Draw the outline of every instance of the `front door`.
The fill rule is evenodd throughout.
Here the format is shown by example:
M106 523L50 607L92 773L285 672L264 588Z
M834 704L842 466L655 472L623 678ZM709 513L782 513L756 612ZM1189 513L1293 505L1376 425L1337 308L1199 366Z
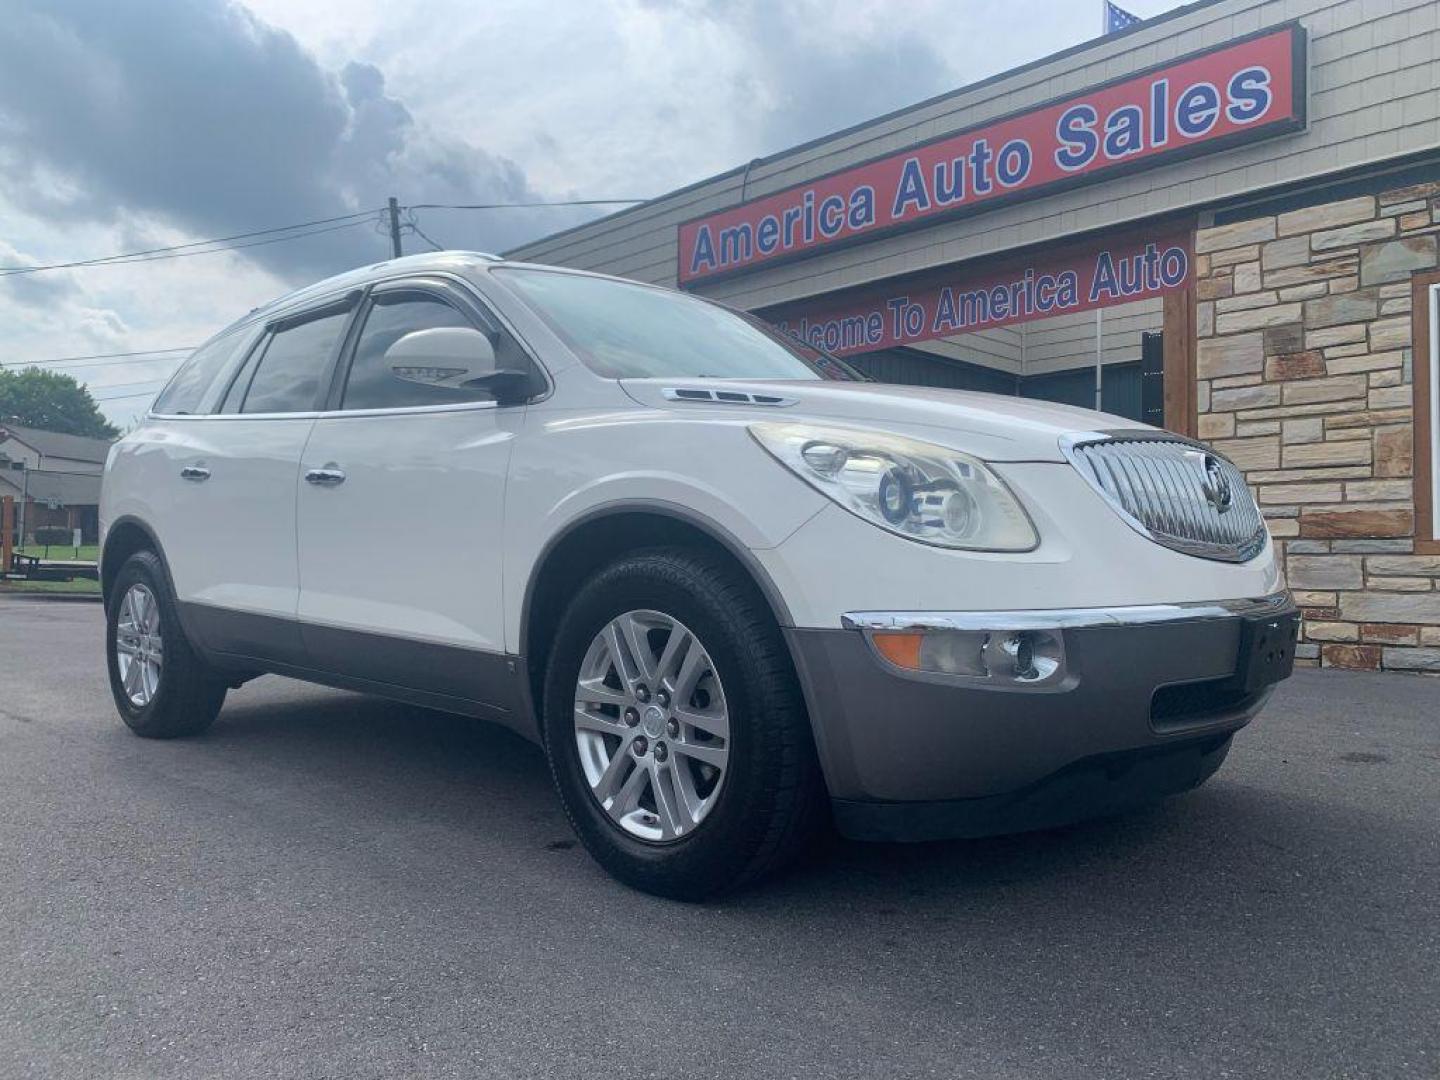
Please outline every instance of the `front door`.
M425 384L426 370L395 367L386 362L386 351L405 334L436 328L471 327L484 331L502 358L516 347L469 294L441 280L388 283L371 291L346 369L337 376L329 411L317 420L303 456L298 498L300 587L299 614L308 653L316 667L360 680L421 691L445 698L503 706L512 691L504 656L501 569L503 495L512 442L524 417L524 408L498 408L486 389Z

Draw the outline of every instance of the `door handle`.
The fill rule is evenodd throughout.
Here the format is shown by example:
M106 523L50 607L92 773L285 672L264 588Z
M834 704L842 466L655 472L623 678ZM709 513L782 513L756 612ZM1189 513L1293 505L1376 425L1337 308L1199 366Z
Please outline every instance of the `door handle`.
M320 468L308 470L305 474L305 480L309 483L321 486L337 486L345 481L347 475L338 467L332 463Z
M210 470L202 465L194 464L184 466L180 471L180 476L184 479L197 482L207 480L211 475Z

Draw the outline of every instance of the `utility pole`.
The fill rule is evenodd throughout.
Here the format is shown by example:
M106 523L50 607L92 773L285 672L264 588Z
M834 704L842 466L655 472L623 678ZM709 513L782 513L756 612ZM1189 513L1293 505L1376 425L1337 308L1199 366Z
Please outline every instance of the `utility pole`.
M0 496L0 579L12 571L13 554L14 498L10 495Z
M388 209L393 258L399 258L403 255L401 240L399 209L396 197L391 196L388 200Z
M23 483L21 501L19 505L18 522L18 532L19 546L23 548L25 544L25 530L27 522L27 512L29 500L28 487L30 469L27 463L22 462Z

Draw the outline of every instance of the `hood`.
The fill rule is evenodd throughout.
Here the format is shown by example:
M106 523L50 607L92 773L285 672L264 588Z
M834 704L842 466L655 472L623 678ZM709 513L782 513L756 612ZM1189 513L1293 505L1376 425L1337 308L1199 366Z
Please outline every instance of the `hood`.
M663 378L620 380L622 388L641 405L678 411L694 410L735 419L740 415L779 422L798 422L808 419L911 436L961 450L990 461L1065 461L1059 446L1062 435L1119 429L1145 429L1141 423L1098 411L1013 396L927 387L851 382ZM779 397L781 405L674 399L665 392L678 390Z

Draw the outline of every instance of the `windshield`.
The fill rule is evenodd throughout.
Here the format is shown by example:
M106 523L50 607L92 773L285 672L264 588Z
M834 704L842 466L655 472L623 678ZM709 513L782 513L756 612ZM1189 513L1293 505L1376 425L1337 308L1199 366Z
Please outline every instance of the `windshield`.
M494 271L574 349L590 369L607 378L687 377L798 380L860 380L864 377L843 362L800 343L755 317L681 293L628 282L549 271L505 268Z

